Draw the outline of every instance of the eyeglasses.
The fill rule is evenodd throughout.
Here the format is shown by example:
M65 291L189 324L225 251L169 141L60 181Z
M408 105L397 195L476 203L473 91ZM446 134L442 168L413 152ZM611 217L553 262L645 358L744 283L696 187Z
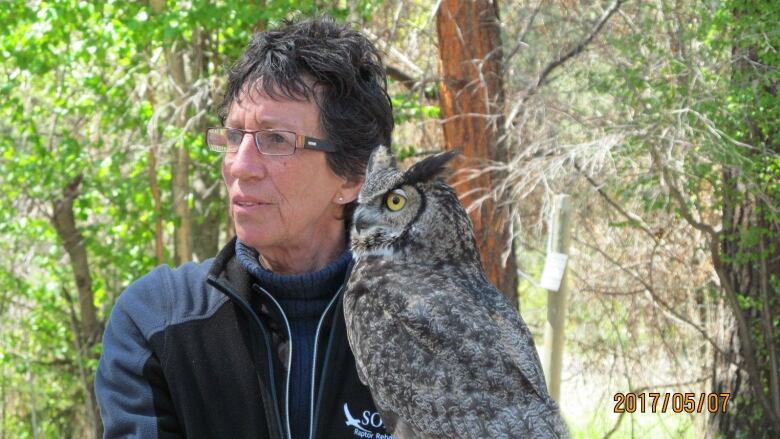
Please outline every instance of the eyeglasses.
M258 153L265 155L281 156L294 154L296 148L312 149L327 152L336 152L335 148L327 141L306 136L289 131L277 130L257 130L253 131L234 128L208 128L206 132L206 143L212 151L223 153L236 153L245 135L252 133Z

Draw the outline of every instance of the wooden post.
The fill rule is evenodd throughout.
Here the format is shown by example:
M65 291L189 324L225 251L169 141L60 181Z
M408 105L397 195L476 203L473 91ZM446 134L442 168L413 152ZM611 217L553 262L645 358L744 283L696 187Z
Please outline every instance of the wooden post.
M561 376L564 339L564 329L567 305L566 271L570 241L571 202L569 196L564 194L554 196L552 212L549 225L548 254L542 279L542 285L548 289L547 308L547 319L544 332L544 368L546 381L553 400L560 401ZM548 278L557 278L556 271L560 277L559 288L547 286L551 283Z

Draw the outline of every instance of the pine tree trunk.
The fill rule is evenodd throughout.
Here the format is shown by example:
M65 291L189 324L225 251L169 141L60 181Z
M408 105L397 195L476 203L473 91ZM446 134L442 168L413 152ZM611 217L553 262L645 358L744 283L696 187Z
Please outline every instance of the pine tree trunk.
M500 25L497 1L481 0L466 1L442 0L437 13L437 28L439 45L441 80L439 90L444 137L447 149L459 148L466 158L457 161L454 166L464 168L482 165L485 160L506 161L507 155L504 140L503 122L504 99ZM484 173L477 178L465 182L455 173L455 187L466 207L475 207L470 213L483 264L489 279L516 306L517 271L509 225L509 212L493 199L489 191L500 175Z

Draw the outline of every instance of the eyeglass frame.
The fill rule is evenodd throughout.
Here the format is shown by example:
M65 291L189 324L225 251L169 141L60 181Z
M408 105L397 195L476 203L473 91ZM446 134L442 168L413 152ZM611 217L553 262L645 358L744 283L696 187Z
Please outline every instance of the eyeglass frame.
M285 130L264 129L258 130L246 130L237 128L225 127L207 127L205 134L205 141L207 146L209 146L209 132L212 130L230 130L237 131L242 133L242 143L244 135L251 134L254 141L256 150L260 154L270 156L284 156L293 155L296 149L309 149L332 153L337 152L336 148L329 142L325 140L312 137L297 133L293 131ZM256 134L259 133L275 133L289 133L295 135L295 144L293 150L288 154L271 154L261 151ZM228 153L228 151L224 151L221 153Z

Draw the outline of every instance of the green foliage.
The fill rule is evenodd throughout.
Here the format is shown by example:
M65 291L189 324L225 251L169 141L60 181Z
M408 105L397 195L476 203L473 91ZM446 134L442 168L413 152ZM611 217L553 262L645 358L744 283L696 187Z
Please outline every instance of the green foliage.
M435 119L440 117L440 107L437 105L427 105L421 102L417 96L410 94L396 94L391 97L394 113L395 122L399 124L411 121L419 121L427 119Z
M431 105L427 104L421 100L419 95L407 93L396 93L391 96L391 100L393 107L394 118L397 125L409 122L421 122L426 120L437 119L440 117L440 107L437 105ZM394 154L401 160L416 155L417 151L415 145L402 145L397 143L393 145Z
M631 180L622 179L614 194L618 200L641 207L644 218L651 218L669 208L682 221L701 221L722 234L704 238L718 240L723 253L719 261L731 275L729 282L735 283L737 305L748 319L750 333L739 336L753 338L761 368L768 363L766 342L780 336L777 326L769 337L761 330L761 313L775 317L779 304L774 286L768 301L758 295L762 264L777 258L780 236L779 145L780 95L777 91L780 75L780 35L777 31L780 20L780 9L772 2L747 2L727 0L713 3L643 3L629 9L626 22L620 22L614 32L604 35L613 61L607 66L598 64L579 74L578 79L586 81L584 89L610 95L609 99L588 101L594 108L579 108L583 114L608 114L612 121L631 126L617 159L625 169L637 169L636 162L652 163L648 172L636 172ZM745 396L739 417L748 420L743 425L760 426L767 415L755 401ZM640 225L621 217L611 225L617 228L634 227ZM743 273L751 273L752 284L740 279ZM682 195L674 199L670 181ZM760 375L767 376L771 372L762 368Z
M640 437L650 437L684 439L693 439L698 437L693 415L670 413L641 414L637 413L631 414L626 413L612 436L617 438ZM585 439L605 437L617 423L620 415L612 413L614 408L611 399L606 398L592 411L577 419L567 419L572 439Z
M73 0L43 1L7 0L0 9L0 76L0 192L0 250L6 257L0 268L0 377L4 391L1 432L8 437L72 437L84 428L85 384L92 380L101 345L97 343L90 352L78 352L76 334L79 318L77 291L67 254L50 221L56 201L62 198L64 188L78 176L82 177L73 212L89 258L95 307L104 322L121 290L159 263L154 256L155 207L150 187L150 145L156 145L156 183L161 189L161 217L169 248L174 221L170 192L172 177L171 155L175 148L189 148L193 180L219 181L219 157L209 154L196 124L181 128L171 103L173 78L165 57L169 51L184 54L186 79L208 89L209 100L218 99L225 68L242 53L254 29L264 29L292 17L327 13L340 19L369 17L381 1L340 2L341 7L325 8L315 1L270 0L265 2L221 1L162 2L162 11L152 11L151 2L89 2ZM196 223L209 211L224 211L222 199L199 204L190 195ZM196 47L200 47L203 64L195 71ZM195 111L191 105L184 116L194 120Z

